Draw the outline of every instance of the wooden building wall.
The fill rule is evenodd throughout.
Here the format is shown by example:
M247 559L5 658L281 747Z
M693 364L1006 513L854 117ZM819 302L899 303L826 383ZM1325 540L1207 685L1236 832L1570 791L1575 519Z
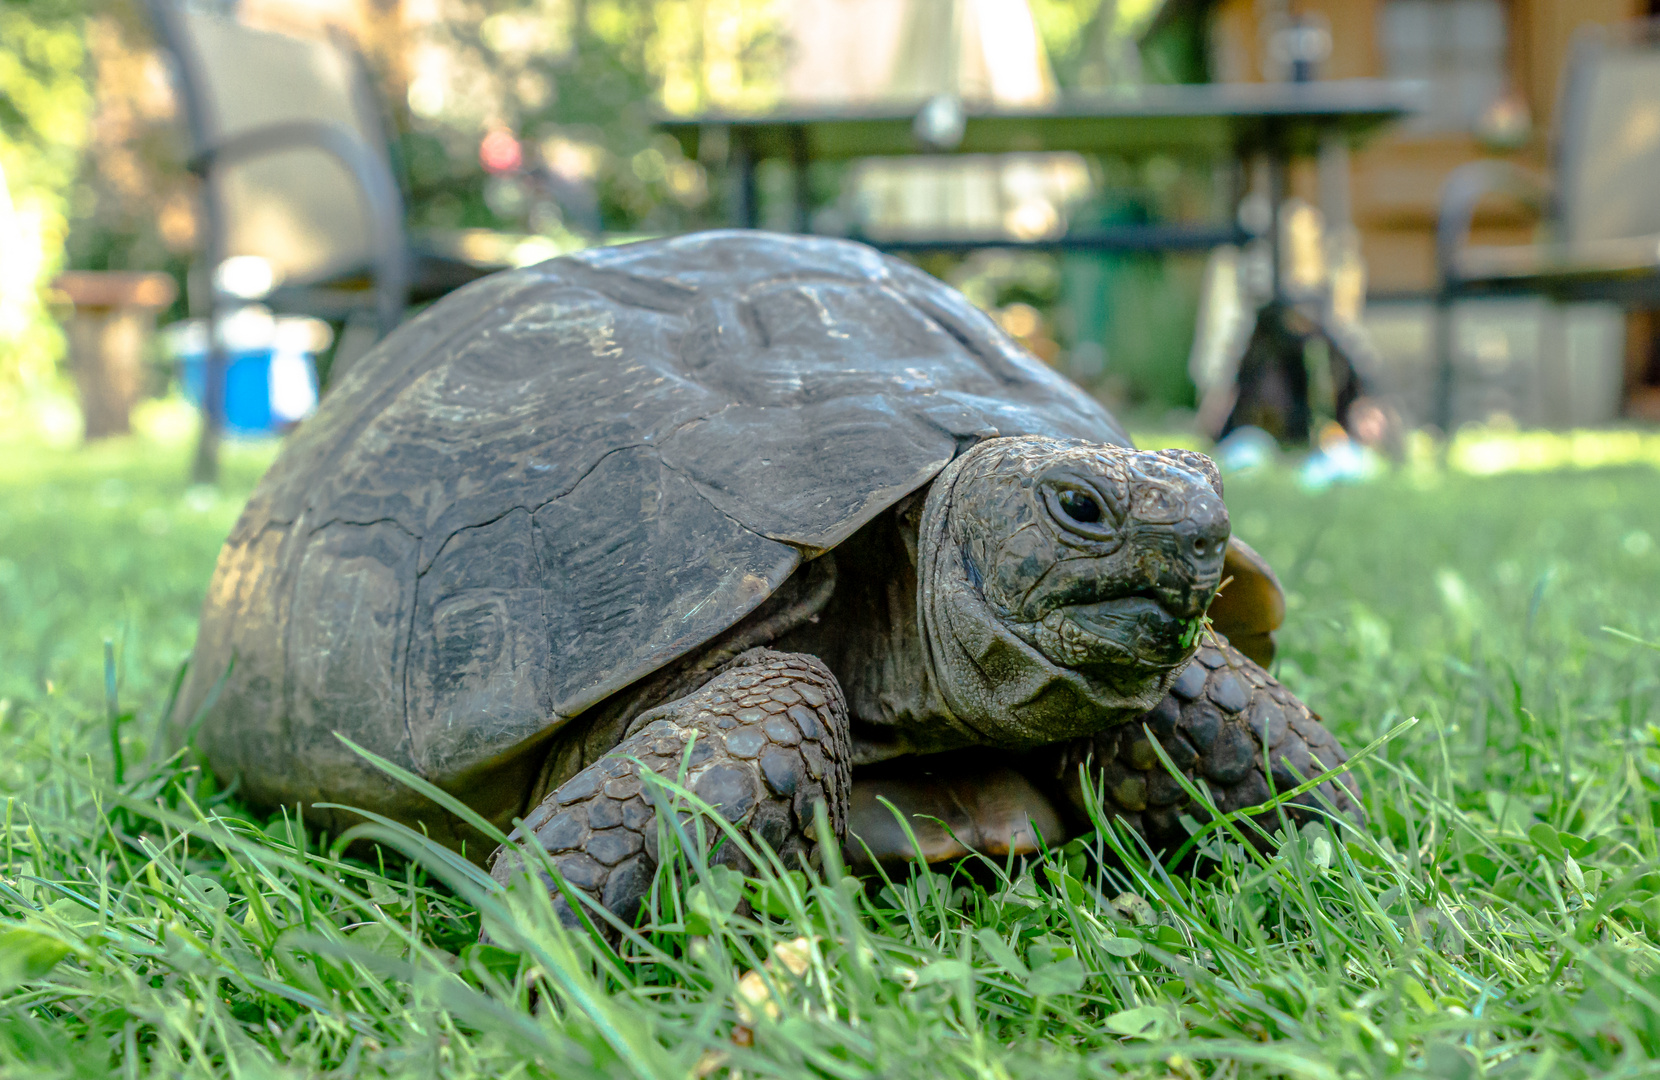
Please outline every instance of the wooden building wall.
M1649 14L1648 0L1504 0L1503 9L1508 31L1507 68L1513 85L1531 112L1531 136L1518 150L1499 150L1481 144L1473 134L1452 132L1425 134L1398 132L1384 136L1353 155L1352 194L1355 223L1360 227L1373 295L1423 294L1434 286L1433 241L1439 188L1445 176L1457 166L1484 156L1506 156L1532 168L1547 169L1555 96L1574 32L1585 24L1618 22ZM1299 0L1280 6L1269 0L1222 0L1214 26L1214 50L1220 78L1253 81L1265 78L1264 13L1276 7L1323 16L1330 24L1334 48L1323 74L1335 78L1387 75L1380 37L1381 8L1390 0ZM1490 203L1476 216L1475 239L1478 243L1524 242L1532 236L1535 220L1519 206ZM1313 197L1312 172L1298 178L1298 188Z

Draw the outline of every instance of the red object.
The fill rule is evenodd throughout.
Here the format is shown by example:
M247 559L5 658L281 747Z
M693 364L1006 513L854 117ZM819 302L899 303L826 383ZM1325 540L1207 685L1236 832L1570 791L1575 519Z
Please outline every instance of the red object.
M505 129L498 128L491 131L485 135L480 144L479 153L480 162L486 170L495 173L505 173L517 170L522 162L522 150L519 142L514 135Z

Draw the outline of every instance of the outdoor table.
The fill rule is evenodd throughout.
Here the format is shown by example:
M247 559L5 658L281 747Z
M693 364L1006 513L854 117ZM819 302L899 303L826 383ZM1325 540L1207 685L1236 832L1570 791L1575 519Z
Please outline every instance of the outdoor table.
M735 218L744 228L758 225L755 171L761 160L782 159L794 168L795 231L810 232L807 174L811 163L883 156L1067 152L1127 156L1161 153L1217 160L1264 159L1275 223L1288 196L1288 171L1293 158L1313 155L1335 138L1353 146L1422 106L1423 84L1396 80L1351 79L1307 82L1146 86L1063 98L1055 107L993 110L960 105L952 98L937 98L918 107L890 106L864 110L831 108L756 115L716 114L661 120L659 126L677 139L688 158L722 156L737 175ZM949 250L996 247L1107 251L1204 250L1250 237L1240 225L1232 222L1134 225L1073 231L1033 240L997 235L881 239L858 237L888 251ZM1324 337L1338 363L1347 364L1346 353L1325 329L1296 320L1293 302L1284 292L1280 229L1268 229L1275 295L1259 314L1257 337L1279 342L1282 353L1295 344L1299 355L1282 359L1302 371L1301 350L1311 336ZM1307 415L1283 433L1288 442L1307 440Z

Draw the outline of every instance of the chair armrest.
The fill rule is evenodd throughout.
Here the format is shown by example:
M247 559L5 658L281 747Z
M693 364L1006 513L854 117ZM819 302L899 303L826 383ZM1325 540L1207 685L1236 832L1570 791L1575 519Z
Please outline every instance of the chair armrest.
M376 291L386 299L381 305L382 334L389 332L404 307L407 290L408 261L404 246L400 193L388 168L374 157L352 130L340 124L323 121L300 120L283 122L230 135L195 155L188 163L189 170L206 180L214 170L252 159L296 149L316 149L330 156L350 173L363 196L376 252Z
M1542 213L1548 212L1551 191L1548 177L1503 159L1486 159L1465 164L1448 175L1440 190L1436 238L1436 268L1443 288L1454 280L1456 256L1468 240L1475 212L1482 200L1489 195L1500 194L1517 198Z

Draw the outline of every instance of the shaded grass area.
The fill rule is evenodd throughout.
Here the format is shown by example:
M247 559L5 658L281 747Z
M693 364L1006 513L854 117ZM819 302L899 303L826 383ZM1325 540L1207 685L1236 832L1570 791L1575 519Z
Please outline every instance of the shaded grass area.
M354 863L280 816L252 812L189 763L151 746L217 550L270 449L236 449L223 496L183 488L184 450L138 442L71 455L9 444L0 451L0 790L6 794L0 893L0 1073L16 1075L776 1076L1508 1076L1653 1075L1660 1050L1660 744L1660 596L1660 473L1649 465L1475 477L1420 468L1311 497L1282 472L1229 480L1236 530L1279 567L1291 595L1279 673L1355 749L1418 717L1359 766L1374 826L1364 834L1307 829L1264 858L1215 830L1202 838L1215 863L1200 880L1174 878L1110 826L1026 867L991 866L861 888L832 867L812 878L776 868L749 882L702 863L697 844L659 880L646 925L617 946L558 930L540 890L492 891L476 871L404 832L378 834L416 859ZM499 944L476 945L481 917Z

